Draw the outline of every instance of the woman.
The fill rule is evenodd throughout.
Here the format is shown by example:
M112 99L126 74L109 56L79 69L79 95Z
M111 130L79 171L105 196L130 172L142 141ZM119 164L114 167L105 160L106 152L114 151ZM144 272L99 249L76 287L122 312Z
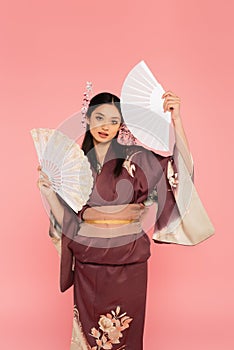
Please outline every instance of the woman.
M74 285L74 314L73 333L71 349L91 349L95 350L104 349L111 349L142 350L147 280L147 261L150 255L150 242L148 237L142 229L142 221L146 211L144 203L156 188L159 196L157 218L155 229L160 231L167 225L172 212L179 217L173 193L173 186L176 187L176 177L173 183L169 183L166 174L168 163L172 161L174 157L163 157L156 154L139 146L124 146L119 144L117 139L123 120L121 112L119 98L109 93L101 93L91 99L87 113L87 128L82 147L90 162L94 179L94 187L88 202L77 215L66 204L52 189L48 178L39 166L40 176L38 182L38 186L50 205L53 222L50 233L54 241L57 245L62 241L60 286L63 291ZM164 111L170 111L175 130L176 140L182 141L189 155L189 150L180 115L180 98L168 90L162 97L164 101ZM62 240L56 233L61 226ZM190 163L190 172L192 172L192 163Z

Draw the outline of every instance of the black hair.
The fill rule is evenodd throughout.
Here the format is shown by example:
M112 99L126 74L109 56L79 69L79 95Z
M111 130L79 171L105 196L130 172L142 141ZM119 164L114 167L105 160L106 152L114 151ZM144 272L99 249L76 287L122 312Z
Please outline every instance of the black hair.
M116 96L112 94L107 92L103 92L96 95L90 100L89 106L86 114L87 118L90 118L93 111L99 106L103 104L110 104L115 105L119 112L121 117L121 123L123 123L123 118L120 106L120 99ZM87 124L86 129L86 133L81 147L85 154L88 158L92 166L97 170L98 164L94 146L93 137L91 133L89 128L89 124ZM116 155L116 165L114 171L114 176L117 177L121 174L122 168L123 163L126 157L126 147L122 145L117 142L118 132L117 133L113 140L112 139L112 144L114 151Z

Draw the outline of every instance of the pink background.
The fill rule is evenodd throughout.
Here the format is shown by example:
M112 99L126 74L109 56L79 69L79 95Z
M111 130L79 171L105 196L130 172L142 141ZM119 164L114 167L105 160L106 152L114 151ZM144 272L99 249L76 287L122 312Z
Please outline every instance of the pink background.
M233 77L234 73L233 26L234 1L195 0L139 1L67 1L63 0L19 1L9 0L1 3L0 17L1 53L0 57L1 95L1 243L0 266L1 271L0 348L6 350L34 350L69 349L72 315L72 292L61 294L58 288L59 258L48 237L48 219L37 188L37 158L29 132L32 127L55 127L80 109L83 90L87 80L93 80L95 92L106 90L119 94L121 85L128 71L141 59L145 60L164 87L177 93L182 98L182 114L195 163L195 181L198 192L216 229L216 235L202 244L195 247L167 246L152 245L145 336L145 349L168 350L234 350L234 319L233 202Z

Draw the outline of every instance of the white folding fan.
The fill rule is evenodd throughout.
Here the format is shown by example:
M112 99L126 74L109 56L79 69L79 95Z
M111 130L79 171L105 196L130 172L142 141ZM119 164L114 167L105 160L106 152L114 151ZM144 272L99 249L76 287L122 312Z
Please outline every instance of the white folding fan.
M69 138L58 130L38 128L30 131L32 136L42 170L48 175L52 185L52 187L65 201L75 212L79 211L89 198L93 184L93 179L89 161L75 141Z
M131 132L141 143L149 148L155 150L158 154L161 151L172 155L175 139L174 132L171 120L171 116L170 112L164 112L163 107L163 102L162 95L165 92L143 60L141 61L128 74L123 84L121 92L121 106L124 119L127 126Z

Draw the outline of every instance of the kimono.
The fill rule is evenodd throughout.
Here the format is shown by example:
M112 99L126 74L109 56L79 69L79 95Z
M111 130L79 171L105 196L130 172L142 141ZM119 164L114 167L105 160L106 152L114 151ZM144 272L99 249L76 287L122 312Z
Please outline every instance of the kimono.
M144 214L141 220L106 220L87 221L83 220L84 211L91 206L100 211L100 217L114 208L121 210L126 205L134 203L156 204L157 212L155 216L153 240L158 243L179 243L173 235L175 231L184 244L194 244L198 242L191 242L183 232L187 229L183 224L181 205L185 199L176 196L179 163L175 161L177 155L166 157L160 156L140 146L130 146L127 150L127 156L123 164L121 173L117 178L113 175L116 162L116 155L111 144L101 170L99 174L93 169L94 184L92 192L88 201L81 211L77 214L58 196L64 207L63 227L61 229L51 213L50 235L59 252L61 248L60 273L60 288L62 292L73 286L74 292L74 313L72 337L70 350L100 350L104 349L123 350L142 350L147 286L147 263L150 256L150 239L143 228ZM212 234L212 225L208 223L209 228L199 240L203 240ZM193 174L188 174L191 181Z

